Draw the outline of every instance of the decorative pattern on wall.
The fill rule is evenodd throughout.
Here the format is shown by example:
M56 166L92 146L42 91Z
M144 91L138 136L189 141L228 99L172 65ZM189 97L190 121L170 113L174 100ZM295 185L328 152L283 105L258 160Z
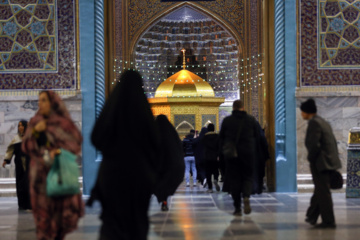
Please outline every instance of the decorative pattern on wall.
M187 114L181 115L183 114L179 115L177 114L175 115L174 116L174 126L177 127L184 122L186 122L190 124L194 129L195 126L195 115L193 114Z
M105 53L104 20L104 0L96 0L95 3L95 111L96 117L99 117L103 106L105 102Z
M360 197L360 150L349 150L348 153L347 175L346 192L346 197L350 198L355 197Z
M318 0L319 4L318 11L318 21L320 25L318 33L318 50L319 68L358 68L360 65L360 21L359 17L360 5L360 1L342 0L336 1Z
M219 110L219 126L221 127L223 121L225 117L226 117L232 114L232 107L220 107Z
M30 0L26 1L20 0L0 0L0 89L76 89L76 37L75 22L76 18L75 5L75 0Z
M27 4L20 1L10 1L7 0L0 3L0 26L2 30L0 33L0 47L1 55L0 70L4 72L25 72L34 70L39 71L52 71L57 70L57 41L55 21L57 14L55 2L49 3L43 0L35 4Z
M158 0L130 0L129 7L129 29L130 39L132 39L137 31L143 26L154 16L159 14L163 10L168 7L178 3L160 2L160 4ZM198 4L212 11L221 16L229 22L238 32L242 39L243 38L244 22L244 0L217 0L212 2L195 2Z
M259 30L258 25L259 27L258 1L250 1L250 9L251 13L250 20L250 28L251 42L250 55L252 56L251 63L257 63L261 62L259 55L258 57L259 51L259 44L258 42L259 38L258 34ZM259 114L259 99L260 101L258 92L260 87L258 83L259 79L258 78L259 72L258 68L259 64L251 64L251 78L249 83L251 83L250 91L252 91L251 98L251 113L258 121L261 114ZM260 104L261 106L264 104Z
M114 28L115 34L114 39L115 37L114 45L115 43L115 56L120 57L122 56L122 16L122 0L118 0L114 1L114 6L116 14L115 17L115 25L116 27Z
M300 10L301 16L301 29L300 56L301 66L301 86L347 85L356 85L360 84L360 24L359 18L360 4L360 0L337 0L339 1L319 0L315 1L311 0L301 0Z
M200 126L204 127L208 122L214 124L216 130L217 125L216 127L216 115L214 114L205 114L203 115L202 116L202 125Z
M214 90L217 97L224 97L228 100L234 100L239 98L239 83L238 70L239 48L233 36L224 29L224 27L210 18L189 7L184 6L166 16L147 30L139 40L135 47L135 60L137 64L137 69L141 72L144 82L144 89L148 97L153 97L157 88L160 84L164 80L182 69L182 60L181 49L185 48L187 52L191 52L187 57L188 61L187 69L204 79L211 85ZM190 19L185 21L185 18Z

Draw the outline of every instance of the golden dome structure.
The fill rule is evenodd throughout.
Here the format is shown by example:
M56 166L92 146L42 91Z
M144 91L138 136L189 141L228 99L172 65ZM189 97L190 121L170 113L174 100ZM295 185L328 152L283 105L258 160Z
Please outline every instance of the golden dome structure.
M184 69L171 76L159 85L155 93L155 97L181 97L185 96L190 97L215 97L214 91L210 85L205 80L201 78L197 75L187 70Z
M200 130L203 127L210 123L214 124L217 130L219 130L219 107L225 100L225 98L219 97L215 97L214 91L209 83L197 75L185 69L185 56L183 59L183 69L171 76L159 85L153 98L148 98L152 111L155 116L162 114L166 115L170 121L175 126L181 138L182 137L189 133L190 129Z

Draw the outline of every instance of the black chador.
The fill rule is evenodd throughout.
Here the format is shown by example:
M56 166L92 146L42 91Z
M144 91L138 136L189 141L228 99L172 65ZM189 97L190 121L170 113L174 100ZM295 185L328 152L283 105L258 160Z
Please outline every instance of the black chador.
M29 164L30 160L29 156L22 152L21 147L22 140L20 136L16 135L11 142L7 149L6 154L4 160L9 165L13 155L15 155L14 161L15 163L16 187L16 191L18 200L18 204L19 210L26 210L31 209L30 197L29 188Z
M141 75L135 71L125 71L120 78L120 82L116 85L104 106L100 115L95 124L91 138L93 144L101 153L103 157L98 173L97 179L88 204L97 198L102 204L100 239L128 239L145 240L149 229L148 210L150 199L156 184L159 170L160 140L154 119L148 102L144 93Z
M158 180L156 185L154 194L155 194L159 202L167 201L167 198L175 193L176 190L183 180L184 176L185 168L182 143L174 127L169 121L165 115L159 115L155 121L158 127L160 135L162 149L162 153L160 157L159 156L160 161L159 165L160 165Z

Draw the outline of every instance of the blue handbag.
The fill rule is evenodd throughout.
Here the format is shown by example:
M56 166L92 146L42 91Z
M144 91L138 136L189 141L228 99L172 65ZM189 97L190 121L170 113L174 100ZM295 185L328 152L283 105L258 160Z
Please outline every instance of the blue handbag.
M48 174L47 179L46 190L47 196L52 197L57 197L61 196L74 195L80 193L79 174L78 164L76 162L77 156L74 154L64 149L61 149L61 153L55 156L53 164Z

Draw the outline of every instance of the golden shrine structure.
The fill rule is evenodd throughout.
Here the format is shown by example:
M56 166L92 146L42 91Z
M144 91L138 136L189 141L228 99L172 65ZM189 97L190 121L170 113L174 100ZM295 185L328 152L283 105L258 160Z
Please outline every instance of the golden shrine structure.
M216 130L219 130L219 107L226 99L222 97L216 97L213 89L206 81L197 75L185 69L185 49L183 49L183 69L168 78L157 87L154 98L148 98L154 116L162 114L166 115L170 121L175 127L181 137L182 137L189 133L190 129L201 130L201 128L212 122L215 126Z

